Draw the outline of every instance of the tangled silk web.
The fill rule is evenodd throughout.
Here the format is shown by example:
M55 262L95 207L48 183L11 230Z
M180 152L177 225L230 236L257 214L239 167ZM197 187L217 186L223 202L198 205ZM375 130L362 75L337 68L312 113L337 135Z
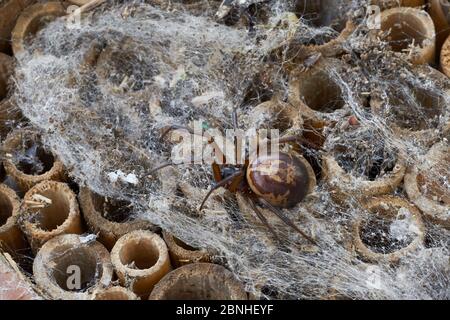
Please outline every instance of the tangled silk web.
M234 107L238 108L239 125L244 129L269 123L282 131L289 130L288 121L274 121L278 114L258 122L252 112L257 105L275 96L286 99L289 79L285 66L291 62L300 63L309 55L303 44L321 44L337 36L338 26L331 24L333 17L326 15L320 22L305 14L294 27L281 22L298 1L265 1L263 17L249 30L244 10L224 22L213 19L221 1L202 1L184 6L175 0L170 7L137 2L111 2L84 17L80 28L69 28L64 19L58 19L39 32L19 59L16 75L16 97L25 116L44 133L44 141L64 163L75 180L100 194L132 202L138 216L148 219L190 244L213 252L216 262L224 264L257 296L268 298L317 299L331 296L358 299L450 299L449 231L427 221L426 243L394 265L386 262L367 263L351 249L351 229L354 219L367 214L357 196L349 196L344 203L337 203L330 197L330 188L320 176L320 156L334 153L342 166L357 178L373 178L391 169L399 150L403 151L408 165L414 165L428 150L427 144L414 136L400 137L392 129L392 125L434 127L437 139L449 143L440 124L448 122L449 110L448 81L432 77L431 67L413 67L402 58L390 53L386 43L369 37L364 15L365 1L331 1L335 5L329 14L343 17L348 12L359 25L342 45L340 54L323 68L340 93L340 109L325 115L336 125L325 128L326 141L320 152L305 148L304 153L315 165L318 175L318 184L313 194L292 210L286 211L295 223L317 239L319 247L313 246L274 218L269 221L283 238L281 245L256 218L241 196L221 190L208 201L204 211L199 212L198 207L213 181L210 167L206 165L188 165L165 168L153 177L148 172L170 159L172 142L160 139L161 126L173 124L190 125L199 119L207 126L224 130L232 127L231 113ZM420 92L426 92L440 105L440 113L431 117L417 103ZM384 236L396 238L396 246L409 239L408 228L395 220ZM372 92L384 105L384 113L374 114L368 106L366 92ZM443 175L448 165L430 169L428 178L439 177L449 193L449 175ZM345 120L352 115L357 116L360 126L349 132ZM406 198L402 187L394 192ZM368 229L369 236L377 231Z

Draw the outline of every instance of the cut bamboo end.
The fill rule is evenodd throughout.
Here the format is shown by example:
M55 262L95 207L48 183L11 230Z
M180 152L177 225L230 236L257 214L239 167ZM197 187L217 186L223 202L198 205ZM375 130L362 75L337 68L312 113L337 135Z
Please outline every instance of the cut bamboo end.
M273 99L260 104L251 110L249 117L251 127L259 129L278 129L280 134L293 131L296 132L301 131L303 127L303 120L299 111L294 108L293 106L278 99L274 98Z
M387 9L395 7L419 7L424 5L425 4L425 0L370 0L370 4L380 6L381 9Z
M66 183L51 181L45 181L35 186L26 193L24 198L20 217L22 228L28 239L34 252L35 252L46 242L52 238L64 234L79 234L83 233L82 223L76 196Z
M370 106L373 114L381 117L386 120L386 124L390 127L396 136L403 138L411 138L426 145L432 145L439 139L439 135L444 131L442 128L446 127L447 116L445 116L447 107L446 98L450 91L447 87L442 89L442 94L438 94L430 89L409 85L406 91L404 87L398 88L394 88L387 93L387 99L382 97L378 94L371 94ZM447 81L446 77L432 67L423 65L424 66L417 66L418 71L437 83L444 83Z
M98 289L110 286L113 275L113 270L110 259L109 253L105 247L96 241L88 241L82 236L71 234L57 236L44 244L37 254L33 264L33 273L37 285L53 299L74 300L88 300L92 298L92 294Z
M155 284L166 274L171 270L170 258L167 247L163 240L157 235L149 231L138 230L130 232L119 239L116 243L111 252L111 259L118 277L122 286L127 287L143 299L147 299Z
M21 190L25 192L40 182L49 180L60 181L65 181L66 177L63 165L59 160L57 160L51 152L45 150L42 146L40 133L27 129L21 129L12 132L8 136L4 143L2 148L5 155L4 166L7 174L11 176L19 186Z
M427 219L444 227L450 230L450 198L448 186L445 185L445 179L449 179L450 175L450 147L445 143L438 143L432 147L421 163L417 165L408 168L404 181L405 190L409 198L422 212Z
M149 298L151 300L247 300L248 296L242 284L236 279L232 273L223 267L218 265L206 263L197 263L184 266L173 271L166 275L155 287Z
M450 36L449 36L443 45L441 52L440 61L440 65L441 69L446 76L450 77Z
M34 2L34 0L5 0L0 2L0 52L10 53L10 45L11 33L16 23L17 19L24 8Z
M338 68L343 63L336 59L324 59L309 70L304 71L299 69L291 71L289 85L289 91L288 102L295 107L298 108L298 112L306 119L320 119L327 115L345 107L345 100L341 88L331 76L327 69L332 65Z
M357 251L363 258L373 262L382 262L397 263L400 259L406 255L411 254L424 243L425 229L420 212L415 207L405 200L397 197L386 196L378 198L373 198L368 201L365 206L368 211L368 217L360 217L356 219L353 228L354 245Z
M343 202L350 199L355 199L360 200L365 198L387 194L393 191L399 186L402 181L406 171L406 167L402 158L398 158L394 166L390 172L386 172L381 176L376 176L369 180L369 177L363 178L354 176L343 168L335 158L333 155L327 154L322 158L323 172L323 177L332 190L331 193L336 200Z
M66 14L66 10L61 2L48 2L46 3L37 3L26 8L20 15L12 32L12 47L14 55L16 56L25 50L26 46L26 42L29 37L35 34L51 21Z
M18 251L26 248L27 244L26 240L19 227L17 220L19 214L20 204L20 200L14 191L5 185L0 183L0 247L11 254L15 254Z
M320 39L321 43L313 44L309 46L311 48L326 55L334 55L339 53L339 48L342 44L351 34L354 30L355 26L353 22L346 19L345 14L348 12L341 12L340 7L345 3L342 1L338 2L334 0L314 0L312 1L296 1L296 4L294 12L307 23L317 28L327 27L334 30L335 36L324 40Z
M436 46L439 52L442 46L446 40L450 35L450 18L448 15L450 4L442 1L443 0L429 0L429 11L428 9L430 15L433 20L436 30Z
M162 234L165 242L168 248L172 264L175 267L179 267L187 264L199 262L210 262L210 255L204 250L199 250L187 244L175 237L171 234L163 230Z
M14 59L11 57L7 55L0 52L0 102L6 98L7 98L9 90L8 91L8 86L10 78L12 75L14 71Z
M139 297L136 295L131 291L123 287L118 286L114 286L106 289L101 289L96 291L93 295L92 299L95 300L139 300Z
M433 21L428 13L420 9L405 7L399 7L386 10L381 13L381 30L384 34L383 39L390 44L394 52L404 53L412 63L417 64L433 63L435 58L436 44L436 33Z
M118 239L129 232L136 230L148 230L154 232L158 231L157 227L149 222L142 220L132 220L133 209L131 205L125 201L118 201L105 197L99 195L91 191L87 188L81 188L79 195L79 202L85 220L91 232L98 235L98 240L110 250L112 249Z

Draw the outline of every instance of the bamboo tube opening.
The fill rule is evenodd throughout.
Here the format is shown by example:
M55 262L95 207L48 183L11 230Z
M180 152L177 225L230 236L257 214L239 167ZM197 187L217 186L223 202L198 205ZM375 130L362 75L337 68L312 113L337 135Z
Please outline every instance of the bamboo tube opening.
M151 239L142 238L137 241L133 242L125 243L121 248L119 253L120 261L121 263L129 268L134 269L141 269L139 270L149 269L155 265L159 259L160 255L159 248Z
M71 234L67 234L53 238L43 245L37 254L33 264L33 272L36 283L54 299L89 299L96 288L110 285L113 273L108 251L99 243L95 241L86 241L82 236Z
M61 162L57 160L51 152L43 146L40 134L32 130L23 129L11 132L7 137L2 148L6 156L4 163L5 169L8 175L12 177L23 191L26 191L38 183L47 180L56 180L58 181L65 180L64 168Z
M31 41L32 37L41 30L48 24L57 18L66 14L66 11L61 3L62 2L49 2L45 3L37 3L26 8L19 17L15 26L12 32L12 46L14 54L16 55L25 50L25 48Z
M103 270L98 267L98 262L94 254L86 247L73 248L65 247L60 247L55 252L55 259L53 259L53 265L52 272L55 281L60 288L66 291L82 292L86 291L94 286L98 278L101 278ZM80 287L76 288L68 288L68 280L72 273L68 273L69 267L75 265L77 265L80 269Z
M247 300L248 298L243 286L234 277L232 273L221 266L207 263L194 263L178 268L167 275L157 284L150 297L150 300Z
M406 101L396 98L391 99L392 108L386 110L389 114L390 121L395 123L398 127L412 131L419 131L437 128L440 122L440 118L445 112L446 103L444 97L435 95L433 92L420 88L412 88L412 100L409 96Z
M386 10L381 13L381 29L384 33L384 40L389 43L393 51L398 52L406 52L411 49L411 57L413 62L418 64L432 62L435 57L435 38L436 34L433 22L430 16L424 11L413 8L400 7Z
M25 195L21 216L25 233L29 240L34 251L36 251L48 240L58 235L72 233L79 234L83 233L78 205L75 195L71 189L64 183L52 181L46 181L37 185L28 191Z
M341 5L343 5L345 1L327 0L312 0L306 1L302 0L298 0L296 3L294 12L300 17L309 22L315 27L319 28L324 27L329 27L333 29L338 32L340 32L345 29L346 20L343 13L339 10Z
M176 267L191 263L198 262L208 262L210 257L208 253L204 250L200 250L189 245L167 232L163 230L163 238L167 245L171 259L172 265Z
M416 166L409 167L404 180L405 189L409 199L422 211L426 218L433 222L441 225L446 228L450 229L450 217L449 213L450 207L450 201L448 181L450 174L450 148L444 143L435 144Z
M102 217L112 222L121 223L128 221L133 220L133 207L131 203L127 201L123 200L117 200L110 198L101 196L92 192L92 198L94 207L97 211L101 213Z
M120 200L116 200L109 197L105 197L95 193L86 188L81 188L79 195L79 201L86 222L91 232L99 235L99 241L103 244L110 250L120 237L134 230L147 230L156 231L157 227L147 221L136 219L134 215L134 207L128 201Z
M51 200L51 205L47 207L43 208L39 210L39 218L36 222L35 226L45 231L51 231L57 228L64 223L65 220L69 217L70 209L70 200L67 195L63 193L58 190L42 190L39 194Z
M386 196L381 198L372 198L367 205L368 215L363 218L358 218L354 225L354 236L355 246L358 252L365 258L371 261L380 261L385 260L391 262L397 262L402 256L413 251L419 246L423 244L424 238L424 227L420 213L417 209L406 201L400 198Z
M163 240L157 235L149 231L137 230L129 233L120 238L114 246L111 252L111 259L121 284L122 285L129 288L140 297L146 299L152 290L155 284L167 273L171 270L170 258L167 247Z
M326 70L318 67L308 72L296 74L291 80L290 86L291 96L291 104L300 101L300 108L309 113L313 112L326 113L331 113L345 106L345 101L342 94L342 91L338 84L334 81Z

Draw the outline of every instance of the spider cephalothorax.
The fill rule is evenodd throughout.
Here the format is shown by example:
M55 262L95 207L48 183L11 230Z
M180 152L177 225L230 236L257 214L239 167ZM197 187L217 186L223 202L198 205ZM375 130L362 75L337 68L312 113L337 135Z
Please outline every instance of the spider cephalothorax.
M250 205L259 219L273 234L278 239L277 235L259 208L259 206L265 207L273 213L287 225L294 229L311 242L315 244L314 240L302 231L283 213L282 209L293 208L305 198L313 189L315 185L314 171L306 160L299 154L292 152L279 152L277 153L259 153L246 157L244 165L231 165L226 162L222 165L213 162L212 169L215 183L202 202L199 210L202 210L206 202L213 192L222 187L233 193L239 192L245 195ZM289 136L274 140L269 140L269 145L293 142L300 142L304 139L299 136ZM165 128L164 136L170 131L183 128L192 134L192 130L187 127L175 125ZM235 111L232 118L235 129L237 129L237 116ZM173 164L167 163L156 168L152 172ZM214 139L210 139L211 144Z

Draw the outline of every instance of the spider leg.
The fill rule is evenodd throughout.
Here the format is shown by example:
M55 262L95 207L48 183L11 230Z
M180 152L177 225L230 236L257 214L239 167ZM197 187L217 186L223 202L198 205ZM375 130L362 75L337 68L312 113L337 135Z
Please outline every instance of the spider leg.
M262 213L257 207L253 200L249 198L249 203L251 207L254 211L257 216L260 220L268 229L279 242L280 240L275 231L270 225L267 220Z
M237 108L234 108L232 114L233 129L236 130L238 130L238 121Z
M222 180L213 186L206 196L205 197L199 209L201 211L208 198L210 197L213 192L221 187L225 186L228 183L232 181L236 178L243 175L244 171L242 170L241 170Z
M167 167L172 166L183 165L186 163L178 163L166 162L153 169L149 172L148 176L151 176L156 172Z
M294 135L296 136L290 136L279 138L280 139L273 141L278 143L280 143L279 144L291 142L299 142L304 144L309 147L317 150L321 149L319 146L309 141L303 137L299 135Z
M169 125L162 128L161 140L162 139L170 132L176 130L185 130L189 132L190 134L194 134L194 132L190 127L179 125Z
M222 176L221 172L220 167L217 163L213 163L212 165L212 169L215 181L218 183L221 181L222 181Z
M294 229L306 239L315 245L317 245L317 242L307 235L294 224L282 211L275 207L265 200L261 198L260 199L263 205L264 205L282 221L287 225Z

